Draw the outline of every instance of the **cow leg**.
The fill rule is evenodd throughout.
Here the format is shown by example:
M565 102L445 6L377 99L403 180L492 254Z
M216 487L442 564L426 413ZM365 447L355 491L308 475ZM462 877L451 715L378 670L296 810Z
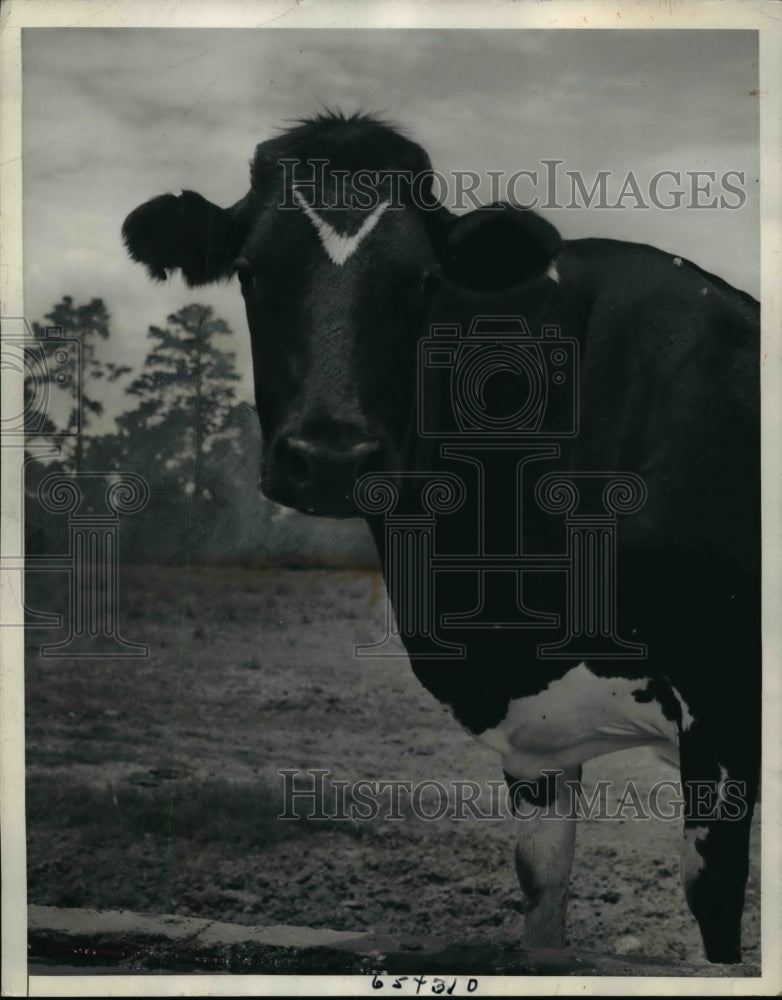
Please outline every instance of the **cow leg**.
M750 828L758 781L759 759L752 751L739 754L717 754L710 745L704 746L685 736L681 742L681 767L685 809L682 878L688 904L699 925L707 960L720 963L739 963L741 959L741 924L748 867Z
M505 771L518 830L515 854L516 869L522 892L525 915L524 943L528 946L560 947L565 945L566 917L570 875L575 847L576 819L567 817L572 813L573 796L565 782L578 783L581 777L581 766L563 770L544 772L534 780L519 779Z

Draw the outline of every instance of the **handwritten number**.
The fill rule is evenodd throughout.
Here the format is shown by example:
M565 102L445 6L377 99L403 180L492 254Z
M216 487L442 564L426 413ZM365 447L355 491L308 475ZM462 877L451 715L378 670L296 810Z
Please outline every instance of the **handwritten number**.
M430 986L433 995L453 995L456 989L458 980L454 978L449 986L444 979L435 976ZM411 980L416 986L415 995L419 995L422 988L429 984L425 976L412 977L404 975L395 978L391 984L392 989L402 990L404 982ZM374 974L372 978L372 989L377 990L383 989L386 984L379 974ZM473 993L477 990L479 981L475 978L469 978L465 987L468 994Z

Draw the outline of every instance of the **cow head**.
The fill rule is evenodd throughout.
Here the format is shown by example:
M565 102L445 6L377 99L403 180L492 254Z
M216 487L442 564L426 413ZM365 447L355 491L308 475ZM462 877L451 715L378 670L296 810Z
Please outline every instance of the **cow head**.
M432 298L438 294L491 293L522 283L546 270L560 247L557 231L534 213L496 204L457 218L433 198L430 159L420 146L371 116L330 114L303 122L257 147L252 161L250 193L230 208L219 208L192 192L158 197L140 206L126 218L122 231L129 253L159 279L177 267L191 286L237 276L244 299L251 336L256 401L265 444L261 486L268 498L304 511L335 516L356 516L353 485L364 472L397 468L408 428L414 425L417 343L424 334Z

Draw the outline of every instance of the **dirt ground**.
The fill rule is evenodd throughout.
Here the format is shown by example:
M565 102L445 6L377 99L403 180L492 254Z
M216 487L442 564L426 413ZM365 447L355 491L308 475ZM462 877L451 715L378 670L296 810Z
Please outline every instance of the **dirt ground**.
M449 941L520 942L523 925L513 861L513 822L474 818L423 821L403 802L399 819L286 821L277 819L283 797L282 769L326 769L330 780L476 781L482 785L503 778L496 754L475 743L415 679L404 656L367 660L354 657L354 643L375 641L384 634L385 592L376 572L134 566L123 571L120 628L126 639L149 644L148 658L83 660L43 659L38 646L63 637L58 631L29 630L26 674L29 902L41 904L174 913L250 924L281 923L395 934L412 945L425 934ZM569 914L569 943L576 948L701 961L700 936L685 903L679 879L680 822L584 819L579 826ZM674 771L645 749L601 757L584 768L587 793L598 779L610 779L613 798L631 777L642 791L659 778L677 779ZM751 870L744 921L745 960L759 963L759 809L753 831ZM53 611L51 591L31 583L29 602Z

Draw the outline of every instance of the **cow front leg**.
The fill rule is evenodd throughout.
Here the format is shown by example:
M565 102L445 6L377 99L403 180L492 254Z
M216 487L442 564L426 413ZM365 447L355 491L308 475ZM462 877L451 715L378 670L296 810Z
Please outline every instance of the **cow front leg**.
M568 769L544 771L532 780L505 773L517 826L517 840L515 852L516 869L522 893L525 916L524 942L526 946L561 947L565 944L568 891L575 844L576 820L572 818L573 788L581 781L581 766Z

